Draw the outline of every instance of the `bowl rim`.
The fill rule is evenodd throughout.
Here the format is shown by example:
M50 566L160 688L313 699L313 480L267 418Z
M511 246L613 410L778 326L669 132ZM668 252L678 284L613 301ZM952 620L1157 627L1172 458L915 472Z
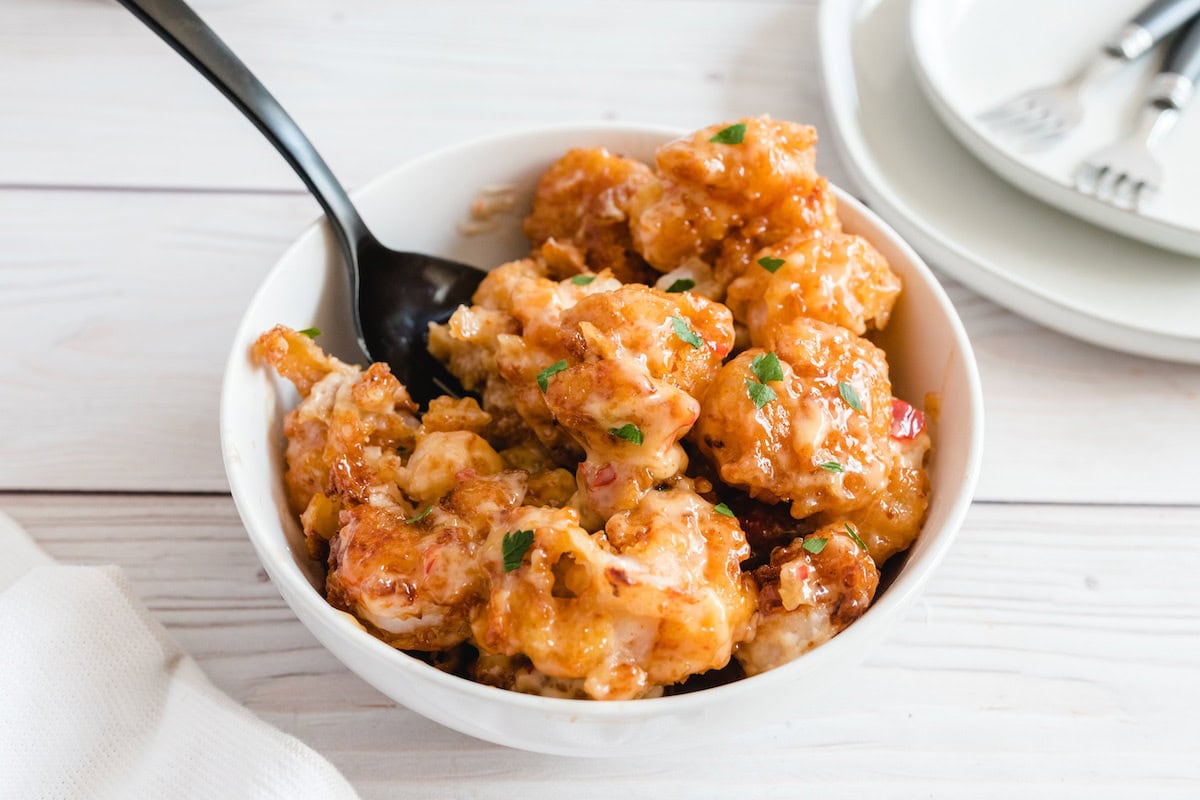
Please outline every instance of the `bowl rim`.
M274 562L263 530L278 526L278 518L263 519L239 477L242 459L228 433L235 413L233 376L246 357L242 343L250 340L250 312L259 304L272 280L311 238L325 236L328 226L322 214L284 250L261 280L240 318L223 373L219 415L222 456L229 488L241 520L257 556L292 612L316 636L307 614L313 614L329 631L354 649L377 658L414 679L432 682L452 693L475 700L500 702L520 709L601 720L642 718L735 700L746 692L767 691L795 681L794 672L821 668L823 662L836 662L860 640L870 641L924 587L955 540L974 496L981 466L983 437L983 398L976 359L964 327L946 292L925 262L894 229L846 191L830 183L840 207L849 206L905 258L926 283L949 325L965 369L970 435L962 486L946 515L941 532L924 555L921 569L901 574L864 615L829 641L781 667L721 685L678 695L630 700L597 701L537 696L498 688L446 673L377 639L318 594L295 562ZM592 123L569 123L509 129L445 146L394 166L349 194L357 202L393 181L397 175L461 151L501 146L506 142L564 133L644 135L662 136L666 142L686 134L682 129L663 125L608 121ZM325 647L359 677L362 673L333 647Z

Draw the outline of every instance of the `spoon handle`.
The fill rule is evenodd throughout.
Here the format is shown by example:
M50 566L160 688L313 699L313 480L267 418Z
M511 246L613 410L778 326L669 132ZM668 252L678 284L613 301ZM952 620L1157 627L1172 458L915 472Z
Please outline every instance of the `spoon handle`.
M242 111L279 151L314 195L328 216L352 269L359 244L372 236L342 186L306 136L279 103L245 65L183 0L117 0L188 61Z

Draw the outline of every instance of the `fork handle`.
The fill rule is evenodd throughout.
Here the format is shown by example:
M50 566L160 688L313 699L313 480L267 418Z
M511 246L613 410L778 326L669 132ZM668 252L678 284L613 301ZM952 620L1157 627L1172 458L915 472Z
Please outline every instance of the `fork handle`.
M1147 97L1147 104L1158 110L1182 110L1194 96L1196 80L1200 77L1200 16L1197 16L1172 42L1162 68L1151 84Z
M1154 0L1125 25L1103 48L1112 57L1131 62L1148 51L1170 34L1200 12L1200 0Z

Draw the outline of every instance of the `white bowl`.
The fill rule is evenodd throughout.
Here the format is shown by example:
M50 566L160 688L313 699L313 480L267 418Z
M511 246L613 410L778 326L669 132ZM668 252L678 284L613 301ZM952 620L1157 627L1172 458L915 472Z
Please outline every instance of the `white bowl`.
M971 346L949 300L925 264L885 223L840 189L837 194L845 229L866 236L889 260L906 285L891 322L877 342L887 351L896 395L920 402L928 391L941 396L941 412L933 429L935 448L930 467L933 495L925 528L894 578L867 613L839 636L792 663L762 675L694 693L655 699L606 703L536 697L492 688L446 674L373 638L323 599L321 567L307 558L299 525L287 508L283 484L282 415L298 401L294 391L248 357L252 341L275 323L322 329L321 344L342 357L354 357L350 315L340 256L324 222L315 223L280 259L253 298L236 334L226 370L221 403L221 436L226 470L234 499L259 558L287 603L318 640L349 668L391 698L426 717L464 733L507 746L564 755L625 756L684 748L838 703L854 703L845 673L891 630L949 548L970 503L979 470L983 425L979 380ZM538 175L570 147L601 146L649 162L657 146L680 132L643 126L600 125L544 128L491 137L441 150L393 170L355 194L356 202L374 231L387 243L491 267L529 252L519 227ZM523 206L490 233L465 236L457 225L482 186L507 185L515 188Z

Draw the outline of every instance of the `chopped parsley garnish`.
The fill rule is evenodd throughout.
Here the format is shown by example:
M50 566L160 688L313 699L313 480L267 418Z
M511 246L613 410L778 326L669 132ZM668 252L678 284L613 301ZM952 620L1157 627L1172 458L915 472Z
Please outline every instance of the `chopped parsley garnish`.
M665 291L668 293L680 293L685 292L691 289L695 286L695 281L691 279L678 279L671 284Z
M520 567L526 554L534 542L534 530L518 530L505 533L502 542L503 565L505 573L513 571Z
M844 469L842 465L835 461L828 461L818 465L820 468L832 473L837 473L839 474L844 473Z
M584 286L588 285L594 281L596 276L592 275L585 275L582 274L573 276L570 280L574 284L580 286Z
M537 383L544 394L548 389L549 378L554 375L567 369L567 363L565 359L557 362L547 367L537 374Z
M755 357L751 363L751 371L758 380L747 379L746 384L749 397L759 409L763 408L766 404L777 399L777 394L769 387L765 385L767 382L783 380L784 376L780 363L774 352L769 352Z
M740 144L743 142L746 130L746 123L736 123L723 129L713 136L709 141L724 144Z
M757 260L758 264L769 272L774 273L786 263L784 259L768 257L763 257Z
M713 509L718 513L729 517L733 517L735 516L732 510L728 506L728 505L722 502L716 505Z
M761 383L784 380L784 375L777 355L772 351L757 356L751 363L751 370Z
M641 445L643 442L643 434L637 426L631 423L627 423L619 428L611 428L608 432L612 435L630 442L636 445Z
M777 399L776 393L769 387L759 382L748 379L746 381L748 394L751 399L757 408L761 409L767 404Z
M689 327L687 321L678 316L672 316L670 319L676 337L695 348L700 348L704 341Z
M806 538L803 543L802 546L804 550L815 555L820 553L824 549L828 542L828 538Z
M310 327L297 332L312 339L314 339L322 334L321 330L316 327Z
M863 412L860 396L854 386L844 381L838 384L839 393L843 400L855 410L861 413Z
M403 521L407 524L413 524L423 519L429 515L432 510L433 506L432 504L418 514Z
M849 523L844 523L844 526L847 533L864 552L868 552L867 547L856 531L851 527Z

